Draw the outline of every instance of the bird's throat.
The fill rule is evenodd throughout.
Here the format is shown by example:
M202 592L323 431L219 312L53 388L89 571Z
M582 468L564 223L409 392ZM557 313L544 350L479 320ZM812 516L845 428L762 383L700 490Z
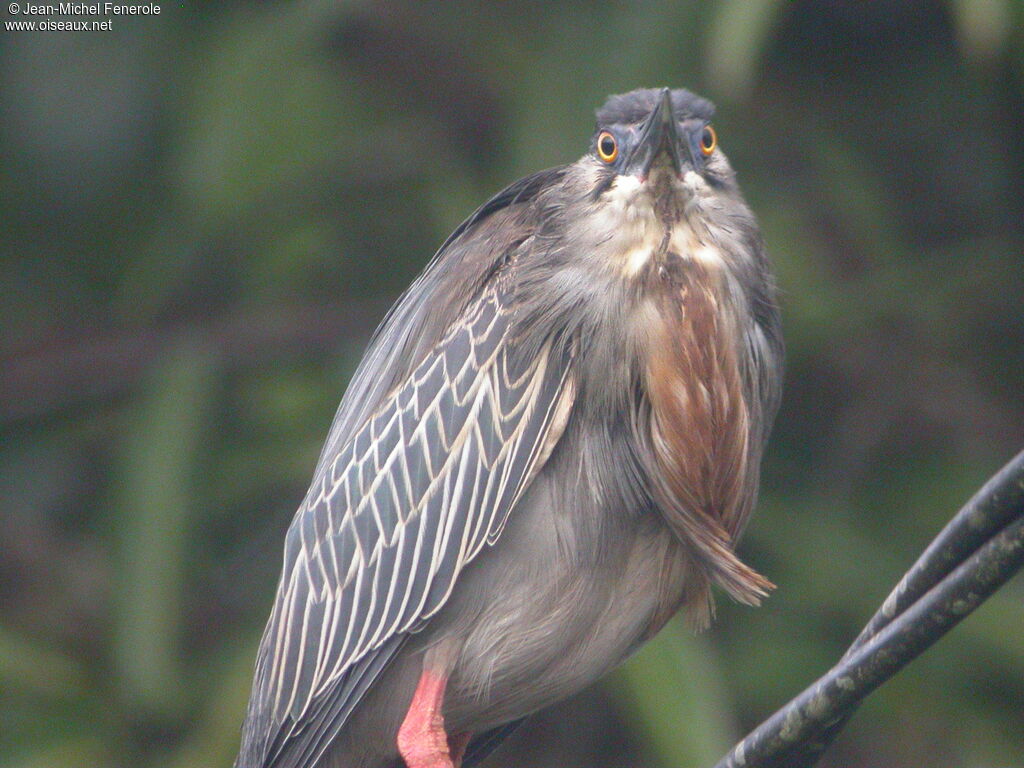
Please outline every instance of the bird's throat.
M701 234L705 229L700 223L700 205L695 195L697 186L689 173L683 182L667 169L654 169L646 181L630 178L621 179L615 189L619 204L611 209L621 217L619 229L619 252L614 260L624 277L632 279L663 273L673 263L695 261L715 273L725 263L720 249L706 243Z

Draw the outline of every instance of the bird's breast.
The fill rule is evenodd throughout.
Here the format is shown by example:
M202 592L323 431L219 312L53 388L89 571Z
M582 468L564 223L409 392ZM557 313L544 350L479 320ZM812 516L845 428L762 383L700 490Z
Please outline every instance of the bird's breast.
M642 367L651 408L652 441L657 461L669 488L688 509L719 522L731 536L737 532L750 504L745 485L749 455L749 413L742 384L738 356L741 352L739 325L734 302L729 293L720 255L716 248L686 243L685 255L669 249L662 258L654 278L659 284L651 289L653 307Z

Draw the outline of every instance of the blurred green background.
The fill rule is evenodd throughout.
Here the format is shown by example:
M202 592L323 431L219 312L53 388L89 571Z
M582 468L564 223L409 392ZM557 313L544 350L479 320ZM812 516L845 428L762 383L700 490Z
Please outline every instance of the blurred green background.
M272 600L285 528L305 489L336 404L375 324L455 225L492 192L523 174L582 155L603 97L642 85L687 86L718 101L718 136L760 218L779 275L789 353L785 398L767 459L761 504L742 550L780 588L758 611L721 602L716 627L697 637L675 623L609 681L538 717L489 762L494 766L708 766L744 732L834 662L898 577L957 507L1024 442L1024 7L1009 0L834 2L513 2L163 4L160 16L115 19L113 32L2 32L0 110L0 764L17 768L229 766L235 753L256 643ZM1024 584L1019 578L864 706L822 766L1024 766Z

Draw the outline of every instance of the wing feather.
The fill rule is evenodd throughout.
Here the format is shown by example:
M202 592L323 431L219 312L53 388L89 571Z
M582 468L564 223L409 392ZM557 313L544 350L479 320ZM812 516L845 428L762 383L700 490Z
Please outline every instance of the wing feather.
M339 450L333 460L322 463L312 489L289 530L281 587L260 649L251 713L263 713L263 731L262 745L250 750L252 766L292 767L325 749L365 691L368 677L378 675L401 637L418 630L445 605L462 568L488 544L493 544L513 507L560 433L574 391L570 379L572 348L566 340L552 339L533 360L521 361L509 351L515 308L512 292L496 279L482 292L436 346Z

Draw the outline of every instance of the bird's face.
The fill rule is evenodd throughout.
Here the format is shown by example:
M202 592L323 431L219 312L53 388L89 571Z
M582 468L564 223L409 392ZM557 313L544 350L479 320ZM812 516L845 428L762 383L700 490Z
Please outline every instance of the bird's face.
M658 93L655 103L645 115L641 111L647 106L641 96L635 97L638 110L617 113L604 110L605 122L599 124L592 143L593 157L601 164L603 180L611 186L618 186L627 178L626 184L634 187L659 178L683 182L689 173L702 178L706 172L713 177L721 170L712 159L717 148L717 137L706 112L685 114L674 108L671 90L664 88Z
M592 240L595 257L622 274L632 277L646 273L646 267L663 263L666 255L700 259L721 266L728 258L729 243L723 242L731 220L753 219L737 189L731 168L720 148L711 120L713 105L684 90L671 91L666 89L636 91L611 98L598 113L598 122L589 151L576 165L577 188L586 201L573 236Z

